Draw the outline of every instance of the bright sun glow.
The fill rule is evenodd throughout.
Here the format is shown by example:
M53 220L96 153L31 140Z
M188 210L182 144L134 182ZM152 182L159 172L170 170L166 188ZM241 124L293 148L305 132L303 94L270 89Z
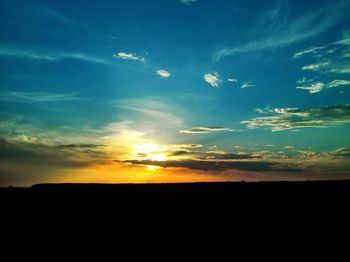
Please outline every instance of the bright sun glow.
M153 161L166 161L167 157L165 154L157 154L155 155L149 155L147 158Z
M156 144L137 144L133 146L134 150L134 154L139 157L141 157L144 159L146 159L154 161L165 161L167 160L167 156L165 152L166 150L163 146Z
M153 152L165 150L162 148L157 144L137 144L133 146L135 153L137 153L148 154Z
M149 165L147 167L147 170L151 171L155 171L161 168L159 166Z

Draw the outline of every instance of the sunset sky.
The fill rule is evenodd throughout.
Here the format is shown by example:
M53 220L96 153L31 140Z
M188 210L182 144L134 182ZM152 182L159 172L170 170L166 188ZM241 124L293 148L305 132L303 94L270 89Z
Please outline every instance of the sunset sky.
M99 1L37 0L0 0L0 186L26 186L38 183L77 182L86 183L154 183L213 181L236 181L350 179L350 0L325 1L319 0L253 0L103 0Z

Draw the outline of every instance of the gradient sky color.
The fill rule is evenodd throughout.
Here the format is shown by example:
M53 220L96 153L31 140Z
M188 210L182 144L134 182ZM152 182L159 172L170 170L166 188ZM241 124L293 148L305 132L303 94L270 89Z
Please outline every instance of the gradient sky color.
M65 0L0 0L0 186L14 185L23 186L36 183L75 182L128 183L222 181L346 179L350 177L350 0L329 1L273 0L246 1L240 0L132 0L71 1Z

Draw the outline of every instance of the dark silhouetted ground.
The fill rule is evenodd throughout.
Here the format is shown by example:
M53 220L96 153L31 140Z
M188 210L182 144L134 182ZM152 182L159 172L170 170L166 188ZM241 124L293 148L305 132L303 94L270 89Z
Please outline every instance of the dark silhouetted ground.
M126 209L142 208L146 209L155 208L211 208L223 208L228 211L243 209L247 210L254 209L295 209L302 208L310 210L315 209L323 209L328 210L340 208L347 206L350 196L350 181L320 181L316 182L283 182L237 183L210 183L176 184L50 184L35 185L28 188L0 188L0 195L2 209L42 209L46 208L55 209L108 209L116 212L121 209Z

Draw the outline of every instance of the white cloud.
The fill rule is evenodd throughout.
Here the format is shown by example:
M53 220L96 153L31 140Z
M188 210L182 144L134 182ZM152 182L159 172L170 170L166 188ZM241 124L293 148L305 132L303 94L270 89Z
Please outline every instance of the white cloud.
M238 80L233 78L229 78L227 81L235 83L239 82L238 81Z
M215 72L216 73L211 73L205 74L204 78L206 82L210 84L213 87L219 87L221 82L219 74Z
M180 0L181 3L189 5L196 2L196 0Z
M251 87L255 87L255 86L252 81L247 81L249 82L243 82L241 86L241 89L250 88Z
M138 56L134 54L128 53L120 52L117 54L115 54L112 56L120 59L129 60L135 60L137 61L144 62L146 61L145 58Z
M157 70L157 74L162 77L165 78L167 78L171 76L171 74L166 70Z

